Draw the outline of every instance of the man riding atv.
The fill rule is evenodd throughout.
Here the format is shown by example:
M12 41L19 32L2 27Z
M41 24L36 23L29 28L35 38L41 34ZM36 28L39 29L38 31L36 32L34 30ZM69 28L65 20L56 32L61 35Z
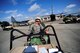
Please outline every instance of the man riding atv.
M30 26L30 31L31 33L30 34L26 34L23 32L17 29L13 29L10 34L11 34L10 37L10 53L63 53L63 52L60 46L56 33L54 27L50 25L45 26L45 24L41 22L41 21L38 17L36 20L35 18L35 23ZM24 37L27 36L27 43L26 41L27 44L24 43L24 46L20 46L20 47L13 48L13 41L16 39L23 37ZM51 43L50 38L50 36L54 36L56 40L57 45L56 45L53 43ZM23 35L17 36L19 37L14 36L14 31L21 33ZM53 33L49 33L47 29L48 29L48 27L52 28Z
M38 17L39 18L35 19L35 23L30 26L30 30L32 34L40 33L43 29L45 26L45 25L42 21L41 23L41 19ZM41 36L43 36L43 38L47 44L48 42L48 36L46 35L38 35L35 37L40 37L42 40ZM30 35L27 40L29 41L31 37L31 35ZM46 28L45 33L48 33L48 30ZM33 40L33 42L34 42L34 41Z

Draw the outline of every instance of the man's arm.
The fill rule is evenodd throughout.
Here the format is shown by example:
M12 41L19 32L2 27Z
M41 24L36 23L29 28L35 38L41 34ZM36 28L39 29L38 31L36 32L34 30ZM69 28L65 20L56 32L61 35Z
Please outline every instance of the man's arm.
M33 33L34 29L33 28L33 24L29 26L30 33Z
M41 24L43 28L41 29L45 28L45 25L42 21ZM45 32L48 33L48 29L45 29Z

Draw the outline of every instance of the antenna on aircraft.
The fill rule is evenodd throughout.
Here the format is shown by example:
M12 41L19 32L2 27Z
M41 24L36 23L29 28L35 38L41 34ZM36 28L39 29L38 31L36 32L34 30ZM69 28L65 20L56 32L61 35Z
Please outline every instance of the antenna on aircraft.
M53 0L51 0L52 4L51 2L51 13L50 18L51 16L51 21L55 21L56 19L55 20L55 15L53 13Z
M50 1L52 1L51 6L51 14L53 14L53 0Z

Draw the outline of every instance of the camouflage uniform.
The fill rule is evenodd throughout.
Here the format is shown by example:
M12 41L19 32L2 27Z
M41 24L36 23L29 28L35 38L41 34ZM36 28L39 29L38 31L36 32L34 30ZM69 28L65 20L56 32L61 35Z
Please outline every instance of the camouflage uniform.
M31 33L35 34L41 32L41 31L45 26L45 24L44 23L40 23L42 24L35 26L37 25L33 24L30 26L30 29ZM47 43L48 38L47 35L44 35L43 37Z

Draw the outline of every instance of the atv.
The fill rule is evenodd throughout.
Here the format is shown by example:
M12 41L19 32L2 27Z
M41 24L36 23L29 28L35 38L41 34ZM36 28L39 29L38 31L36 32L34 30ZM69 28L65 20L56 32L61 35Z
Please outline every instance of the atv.
M11 32L10 37L10 53L64 53L62 49L61 48L58 38L55 31L54 27L50 25L46 26L40 33L34 34L31 33L28 35L24 33L17 29L13 29ZM22 46L20 47L13 48L13 41L17 39L22 37L26 37L27 35L28 38L26 43L28 44L24 44L23 48ZM48 33L47 35L44 31L46 28L50 27L51 27L53 31L53 34ZM58 46L54 45L54 43L51 43L50 38L50 36L54 36L56 40L57 44L57 45ZM17 37L15 37L13 33L15 31L20 33L24 35L22 35ZM48 37L48 38L47 42L43 37L44 35ZM39 35L41 36L36 36ZM31 37L28 37L29 36Z

